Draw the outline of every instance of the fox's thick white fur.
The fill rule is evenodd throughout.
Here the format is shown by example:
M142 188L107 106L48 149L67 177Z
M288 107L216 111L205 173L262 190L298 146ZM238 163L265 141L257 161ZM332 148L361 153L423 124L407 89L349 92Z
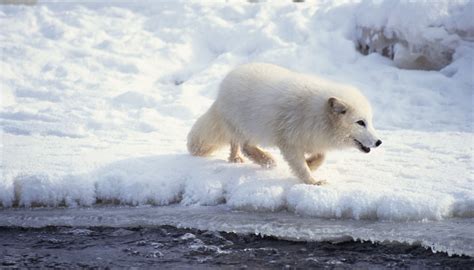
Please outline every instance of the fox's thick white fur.
M370 104L357 88L333 82L317 77L300 74L272 64L255 63L240 66L229 73L222 82L217 98L208 111L197 120L188 136L188 150L192 155L205 156L225 145L232 144L230 161L241 162L240 145L245 154L260 165L273 166L273 160L269 154L260 150L256 145L277 146L295 174L306 183L321 184L321 182L313 178L310 170L318 167L324 158L324 153L330 150L353 146L365 152L382 143L376 138L372 123L372 113ZM360 121L364 122L365 128Z

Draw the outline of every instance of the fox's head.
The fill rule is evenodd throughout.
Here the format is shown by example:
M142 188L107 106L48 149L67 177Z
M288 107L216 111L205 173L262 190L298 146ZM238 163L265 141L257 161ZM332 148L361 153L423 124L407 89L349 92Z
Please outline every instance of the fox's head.
M361 152L369 153L371 148L380 146L383 142L376 136L372 121L372 111L369 102L360 96L353 99L355 100L345 101L335 97L330 97L327 101L327 106L329 113L329 117L335 133L339 139L339 146L352 146L358 148Z

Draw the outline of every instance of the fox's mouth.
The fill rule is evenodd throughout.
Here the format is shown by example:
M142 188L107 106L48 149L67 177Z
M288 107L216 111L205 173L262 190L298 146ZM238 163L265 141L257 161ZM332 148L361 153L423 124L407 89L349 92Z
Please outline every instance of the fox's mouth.
M358 140L354 139L355 144L356 144L360 151L365 152L363 153L368 153L370 152L370 148L365 146L360 142Z

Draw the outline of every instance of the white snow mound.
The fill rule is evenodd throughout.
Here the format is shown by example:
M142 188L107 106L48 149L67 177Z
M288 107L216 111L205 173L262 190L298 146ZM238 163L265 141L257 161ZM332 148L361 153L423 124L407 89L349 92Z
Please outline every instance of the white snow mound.
M472 192L451 190L447 192L431 187L429 181L418 183L418 189L410 189L410 185L392 176L391 182L396 181L400 184L386 185L365 180L348 179L341 175L335 175L328 185L316 186L303 184L293 177L285 163L272 170L263 169L253 164L232 164L220 159L213 159L194 157L187 155L158 155L115 162L86 175L76 176L23 175L12 178L10 189L0 188L1 202L6 206L14 204L25 207L38 206L76 206L80 205L89 206L98 203L136 205L166 205L178 203L185 205L211 205L226 204L234 209L253 211L276 211L286 209L301 215L328 218L376 219L387 220L438 220L449 217L473 217L474 196ZM327 169L322 175L329 176ZM378 177L389 177L388 173Z

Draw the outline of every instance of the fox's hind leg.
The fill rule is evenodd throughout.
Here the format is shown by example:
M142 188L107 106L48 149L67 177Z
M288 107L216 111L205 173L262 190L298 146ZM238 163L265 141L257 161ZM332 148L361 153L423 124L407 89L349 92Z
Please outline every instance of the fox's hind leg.
M322 153L316 153L318 154L313 154L306 158L306 162L308 166L311 171L315 171L318 167L320 167L323 162L325 158L325 155Z
M273 158L270 153L264 151L258 147L253 145L245 144L244 144L242 148L244 155L257 164L258 164L265 168L271 168L275 166L275 162Z
M234 163L243 163L244 161L241 155L240 146L240 144L232 141L231 144L230 155L228 161Z

